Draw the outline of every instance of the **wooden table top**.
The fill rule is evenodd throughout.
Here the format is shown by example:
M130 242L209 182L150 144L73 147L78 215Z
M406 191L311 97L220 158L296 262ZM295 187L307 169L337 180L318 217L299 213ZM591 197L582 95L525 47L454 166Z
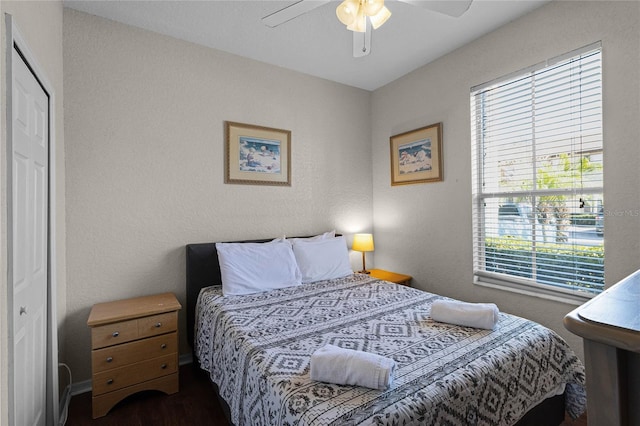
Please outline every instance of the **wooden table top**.
M600 295L595 297L591 302L586 304L579 310L578 315L583 319L603 324L640 332L640 270L617 284L604 291Z
M91 327L140 317L179 310L181 306L172 292L152 295L95 304L92 309L86 324Z
M565 316L564 325L571 332L584 338L631 351L640 353L640 269L619 282Z

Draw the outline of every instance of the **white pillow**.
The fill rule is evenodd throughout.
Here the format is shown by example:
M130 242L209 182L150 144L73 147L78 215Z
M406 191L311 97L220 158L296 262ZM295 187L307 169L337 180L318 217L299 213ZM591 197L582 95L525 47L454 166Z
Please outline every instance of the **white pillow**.
M299 268L302 275L302 282L306 283L343 277L352 274L347 245L344 236L339 237L315 240L309 239L296 239L293 243L293 251Z
M296 263L290 242L279 240L265 243L216 243L221 274L223 295L241 295L294 286L301 284L301 275Z
M309 241L314 241L332 238L336 237L335 236L335 230L332 230L315 236L303 238L289 238L288 240L293 243L294 242L298 240Z
M315 239L323 239L334 238L336 233L335 230L330 231L321 234L310 238Z

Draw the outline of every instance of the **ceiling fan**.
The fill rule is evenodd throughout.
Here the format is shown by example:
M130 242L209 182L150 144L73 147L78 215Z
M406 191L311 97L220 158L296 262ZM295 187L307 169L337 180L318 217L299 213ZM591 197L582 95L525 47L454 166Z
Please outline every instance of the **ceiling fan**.
M379 27L391 16L391 12L384 5L384 0L344 0L336 9L337 18L353 32L353 57L360 57L368 55L371 49L371 38L372 30ZM332 1L330 0L300 0L288 6L262 18L262 22L269 27L274 28L299 16ZM467 11L473 0L396 0L454 17L459 17Z

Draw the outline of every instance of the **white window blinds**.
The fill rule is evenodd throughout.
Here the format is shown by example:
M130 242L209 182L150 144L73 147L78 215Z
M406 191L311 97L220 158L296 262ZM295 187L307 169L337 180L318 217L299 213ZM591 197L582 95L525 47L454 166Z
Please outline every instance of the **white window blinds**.
M580 296L589 296L601 292L604 286L603 204L602 81L601 47L598 43L471 89L471 101L473 188L474 271L477 280L549 294L565 293Z

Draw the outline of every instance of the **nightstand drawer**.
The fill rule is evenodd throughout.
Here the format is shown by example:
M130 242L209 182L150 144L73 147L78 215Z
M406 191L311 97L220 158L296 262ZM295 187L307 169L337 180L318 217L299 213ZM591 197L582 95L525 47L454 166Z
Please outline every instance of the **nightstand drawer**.
M138 337L141 338L162 334L177 330L177 320L178 316L177 312L170 312L151 316L138 319Z
M124 343L138 338L138 320L132 320L98 326L92 328L92 348L94 349Z
M156 378L171 374L177 372L177 353L164 356L122 367L95 374L93 376L93 396L99 395Z
M178 352L178 339L177 332L173 332L166 334L146 339L105 348L92 351L92 372L97 373L154 358L169 354Z
M169 394L177 392L179 388L178 355L178 311L182 308L174 294L169 293L158 294L94 304L86 324L92 329L92 418L102 417L117 403L128 396L144 390L158 390Z

